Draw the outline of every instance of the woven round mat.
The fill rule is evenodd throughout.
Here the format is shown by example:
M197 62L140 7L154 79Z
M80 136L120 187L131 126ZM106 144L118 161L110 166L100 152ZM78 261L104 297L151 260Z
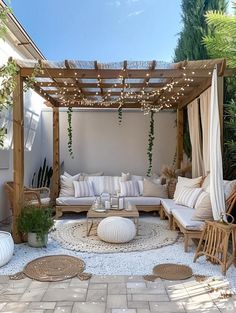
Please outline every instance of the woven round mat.
M184 265L174 264L162 264L155 266L153 269L153 274L159 277L160 278L168 280L183 280L192 277L193 273L192 274L192 269L189 267Z
M23 273L30 278L35 280L42 281L52 282L53 281L60 281L74 277L83 272L85 268L85 263L80 259L72 256L62 255L58 255L56 256L49 256L38 258L28 263L24 268Z

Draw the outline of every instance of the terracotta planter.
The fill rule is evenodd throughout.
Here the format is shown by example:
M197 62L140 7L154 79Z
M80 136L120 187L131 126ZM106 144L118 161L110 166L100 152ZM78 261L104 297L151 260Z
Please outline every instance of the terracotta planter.
M38 248L41 247L46 247L47 245L48 238L48 234L46 234L43 236L43 240L42 238L37 238L37 234L35 233L28 233L28 242L29 246Z
M0 267L8 263L12 257L13 256L14 246L14 242L10 233L4 231L0 231Z

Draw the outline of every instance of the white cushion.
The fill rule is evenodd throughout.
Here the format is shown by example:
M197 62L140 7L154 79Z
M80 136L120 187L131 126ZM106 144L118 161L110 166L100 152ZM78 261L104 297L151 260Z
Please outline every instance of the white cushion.
M194 220L199 220L203 221L208 220L213 220L212 206L211 203L210 194L207 192L203 191L199 196L195 205L195 210L194 214L192 218Z
M94 197L85 197L81 198L69 197L60 197L56 199L56 204L59 205L92 205L94 202L96 198Z
M186 207L184 208L175 208L172 212L173 215L178 222L185 228L189 230L202 230L204 226L204 222L198 221L194 221L193 222L192 217L194 213L194 209Z
M137 182L133 181L126 181L124 182L120 182L120 184L121 196L125 197L129 196L130 197L134 197L139 196L138 185L137 187Z
M48 197L44 197L46 198L40 198L41 202L41 203L43 206L50 205L50 198ZM38 205L39 204L38 200L30 200L29 203L33 205Z
M138 180L137 183L138 181L139 194L142 195L143 195L143 180Z
M135 236L136 234L136 228L132 220L126 218L118 217L120 216L115 216L113 217L108 217L102 220L99 224L97 228L97 233L99 238L104 241L106 242L113 243L123 243L131 241Z
M175 201L177 205L178 204L183 205L192 208L194 208L195 205L199 196L202 191L202 188L196 188L182 187L179 192L178 195L178 196Z
M92 183L88 181L73 181L75 192L75 197L90 197L94 196L94 193Z
M161 201L161 199L160 198L150 197L142 197L138 196L140 197L125 197L124 200L124 207L126 208L129 202L132 204L137 205L160 205Z
M223 181L224 191L225 199L227 200L236 189L236 180L228 181L230 180L225 180Z
M187 209L185 208L187 207L180 205L176 204L174 200L172 199L161 199L161 203L164 209L168 214L172 214L172 211L177 208Z
M67 177L63 175L60 176L60 193L59 197L67 197L74 196L75 192L74 191L73 181L78 181L80 176L80 174L77 174L77 175L69 177Z
M92 183L93 187L94 193L96 196L100 196L104 191L104 178L106 177L102 176L89 176L88 175L87 180Z
M177 182L175 191L174 196L174 200L176 200L182 187L188 187L195 188L199 188L202 180L202 177L194 178L192 179L184 177L178 176L178 180Z
M143 186L143 196L146 197L155 197L164 198L168 198L167 189L165 185L157 184L153 182L146 179L144 179Z
M137 175L131 175L131 180L136 181L143 180L143 176Z
M123 173L122 171L121 176L121 181L126 181L131 180L131 176L130 173Z

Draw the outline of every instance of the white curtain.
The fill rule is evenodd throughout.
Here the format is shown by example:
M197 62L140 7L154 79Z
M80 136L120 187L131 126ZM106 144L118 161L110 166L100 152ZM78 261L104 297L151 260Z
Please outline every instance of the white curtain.
M203 173L203 160L202 162L201 139L200 134L201 132L200 127L199 110L199 106L198 99L196 99L188 105L188 117L189 127L190 137L192 149L192 177L198 177L202 175Z
M210 194L212 206L214 220L220 220L221 214L225 212L225 205L223 185L222 155L221 154L221 143L220 124L219 113L218 100L217 77L217 72L216 67L213 72L212 81L211 93L210 118Z
M200 95L200 110L201 114L202 134L202 148L203 168L203 174L206 175L210 170L210 159L209 146L210 126L210 111L211 91L211 87L204 92Z

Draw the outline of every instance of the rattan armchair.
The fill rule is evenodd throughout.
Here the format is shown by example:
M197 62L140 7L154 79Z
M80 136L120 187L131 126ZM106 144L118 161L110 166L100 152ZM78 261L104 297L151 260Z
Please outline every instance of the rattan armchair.
M36 188L32 188L24 187L24 198L25 202L29 203L37 207L48 207L50 204L50 189L46 187ZM14 182L8 181L10 182L5 182L4 187L4 189L7 195L11 210L12 208L13 210L14 194ZM41 196L44 195L44 197Z

